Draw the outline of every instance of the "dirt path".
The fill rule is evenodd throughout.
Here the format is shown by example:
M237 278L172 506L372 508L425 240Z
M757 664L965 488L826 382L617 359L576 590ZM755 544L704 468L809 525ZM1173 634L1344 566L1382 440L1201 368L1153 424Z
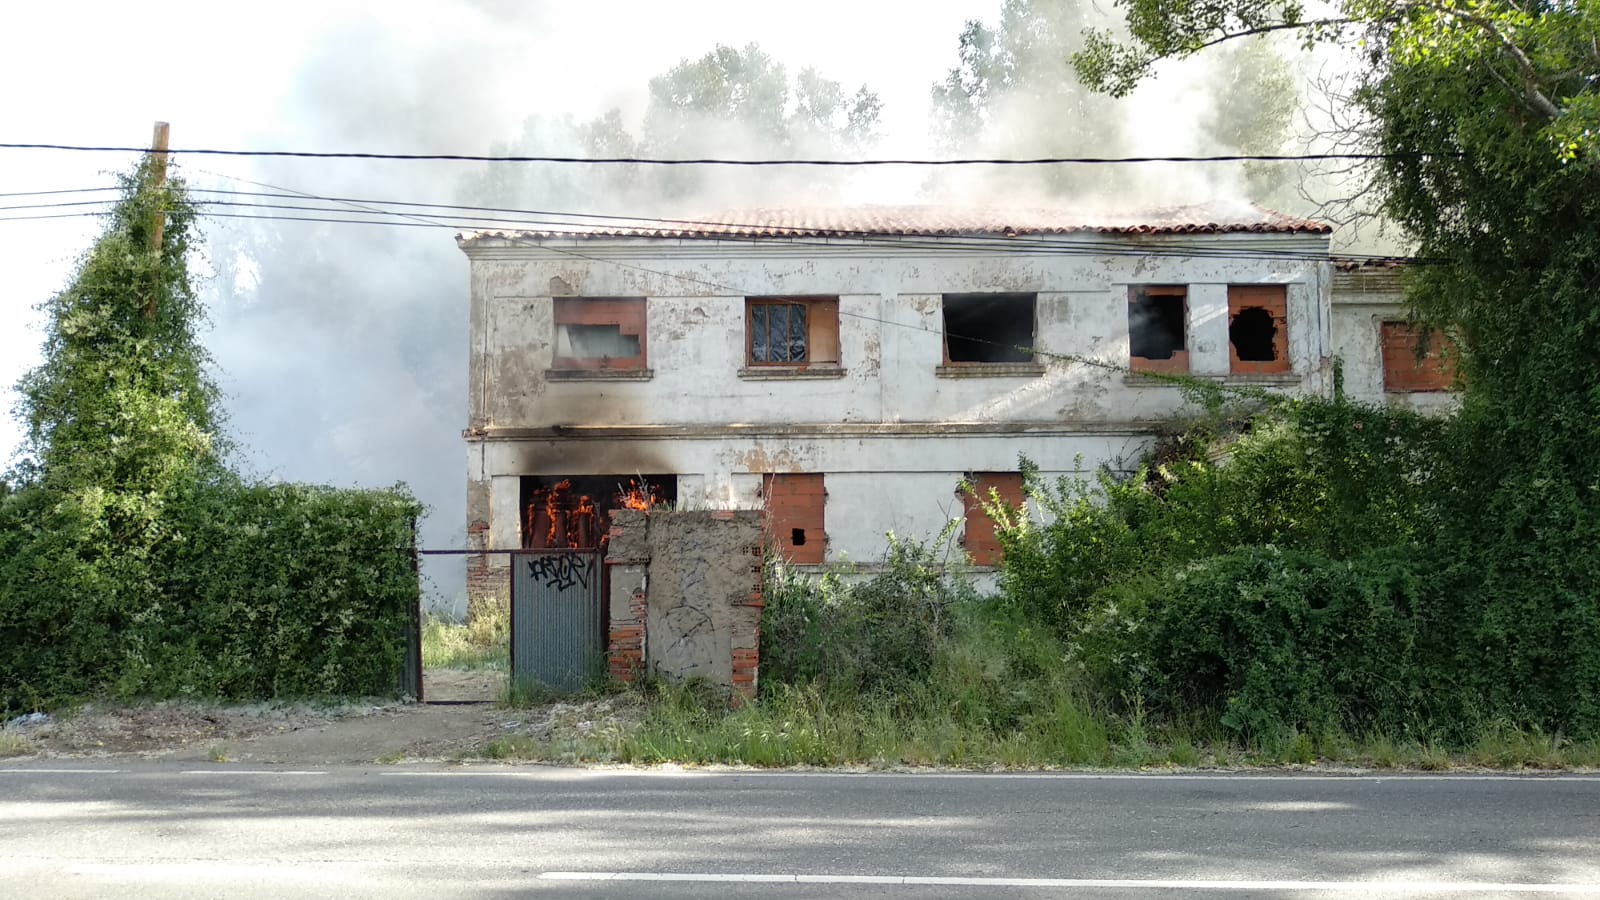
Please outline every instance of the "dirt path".
M502 670L492 670L426 669L423 676L423 697L430 702L496 702L503 698L507 682L507 673Z
M0 756L62 758L141 757L199 761L297 765L360 764L452 760L480 756L495 739L517 737L545 742L568 740L597 727L636 720L640 712L632 699L614 697L575 703L556 703L525 709L508 709L485 703L424 704L232 706L168 703L129 707L86 707L62 718L0 729ZM483 689L481 681L464 680L466 688Z

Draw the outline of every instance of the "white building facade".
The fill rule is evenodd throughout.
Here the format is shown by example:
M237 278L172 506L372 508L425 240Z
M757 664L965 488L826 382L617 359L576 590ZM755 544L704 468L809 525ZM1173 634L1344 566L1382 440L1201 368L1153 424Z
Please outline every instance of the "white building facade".
M633 491L689 507L769 510L775 547L798 564L873 564L882 557L886 533L926 540L954 521L975 564L994 562L992 528L958 489L965 479L1015 495L1022 456L1048 475L1134 467L1158 427L1185 411L1181 389L1139 372L1180 372L1218 381L1316 393L1331 391L1331 357L1346 347L1346 380L1368 385L1381 369L1375 348L1336 334L1327 226L1250 207L1226 216L1204 209L1097 219L1050 211L861 208L829 211L752 211L701 222L657 222L463 235L458 239L471 264L471 336L467 484L469 549L591 545L608 511Z

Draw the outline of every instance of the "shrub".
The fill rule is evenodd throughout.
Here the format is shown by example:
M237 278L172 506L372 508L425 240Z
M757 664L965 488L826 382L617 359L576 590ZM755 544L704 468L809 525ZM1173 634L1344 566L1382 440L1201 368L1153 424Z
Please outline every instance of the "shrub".
M102 690L119 696L260 698L337 694L395 694L411 605L420 589L407 555L420 506L403 491L365 491L219 481L192 486L165 501L158 539L135 554L118 555L81 512L37 487L14 494L0 506L0 702L0 710L36 708Z
M851 585L835 574L815 581L775 566L767 572L761 643L763 685L800 684L816 681L847 691L894 693L925 678L943 642L948 637L955 608L974 596L969 584L946 573L930 545L898 540L891 535L883 572Z

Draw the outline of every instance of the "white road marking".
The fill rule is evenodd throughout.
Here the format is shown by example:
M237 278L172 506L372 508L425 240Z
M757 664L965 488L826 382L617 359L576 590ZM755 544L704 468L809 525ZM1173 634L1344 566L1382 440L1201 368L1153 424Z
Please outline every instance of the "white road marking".
M1237 891L1316 892L1345 892L1365 894L1456 893L1508 893L1589 894L1600 895L1600 883L1515 883L1423 881L1339 881L1043 878L851 875L837 874L808 875L794 874L601 872L544 872L537 877L549 881L584 881L849 884L867 884L921 886L1025 887L1081 889L1100 888Z
M112 774L125 774L128 770L111 769L47 768L0 768L0 774L95 774L99 775Z
M324 775L331 774L326 770L290 770L232 769L221 768L217 769L183 770L177 773L183 775L269 775L307 776L314 775Z

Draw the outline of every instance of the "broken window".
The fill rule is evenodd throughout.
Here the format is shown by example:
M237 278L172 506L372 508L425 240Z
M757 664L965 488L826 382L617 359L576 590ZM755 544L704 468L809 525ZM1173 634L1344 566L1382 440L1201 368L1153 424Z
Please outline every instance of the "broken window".
M1405 321L1384 321L1380 328L1384 391L1393 392L1448 391L1456 380L1455 347L1447 338L1434 330Z
M747 324L747 364L753 366L837 366L840 360L839 349L838 302L836 297L820 298L751 298L746 301Z
M952 364L975 363L1032 363L1034 359L1036 293L971 293L967 294L947 294L943 296L943 319L945 343L945 362Z
M555 326L553 364L557 369L644 369L646 364L645 300L641 298L555 298L554 303L554 322Z
M968 474L967 484L972 488L972 492L962 491L965 514L964 547L973 564L981 566L999 565L1002 553L995 531L995 523L984 509L984 504L990 500L992 491L1005 504L1014 508L1022 507L1024 500L1023 478L1019 472L977 472Z
M824 562L826 543L824 516L826 494L823 475L814 473L784 473L764 475L762 490L768 518L769 539L786 561L802 565L819 565Z
M1128 316L1130 344L1130 370L1137 372L1187 373L1188 369L1188 355L1186 347L1186 288L1182 286L1163 286L1142 285L1131 287Z
M1278 374L1290 372L1287 344L1287 293L1285 285L1231 285L1228 292L1229 313L1230 372L1234 374Z

